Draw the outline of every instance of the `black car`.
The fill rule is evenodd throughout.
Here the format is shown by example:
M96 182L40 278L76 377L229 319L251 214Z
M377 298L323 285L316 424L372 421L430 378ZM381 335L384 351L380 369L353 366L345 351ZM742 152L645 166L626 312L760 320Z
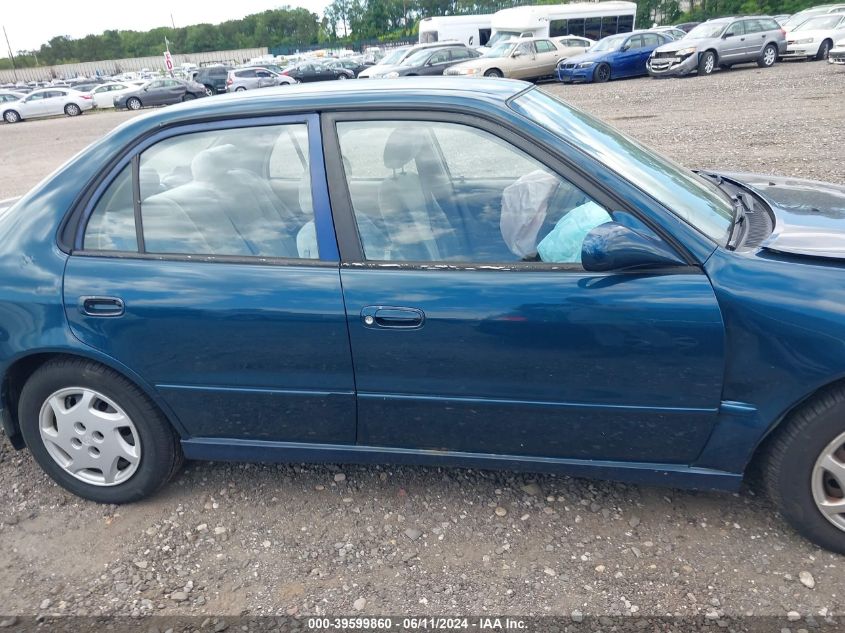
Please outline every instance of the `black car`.
M325 66L338 66L352 72L356 78L360 72L372 65L373 64L367 65L359 61L356 61L352 59L335 59L325 62Z
M233 69L233 66L217 65L215 66L209 66L200 68L193 77L194 81L204 85L205 89L206 95L211 96L218 93L226 93L226 82L229 71Z
M373 74L372 78L393 78L403 76L419 76L442 75L445 69L453 65L482 56L478 52L463 45L456 45L430 49L422 49L411 55L399 65L386 67L380 72Z
M355 78L355 74L351 71L338 65L330 65L323 62L302 62L290 68L283 70L282 74L292 77L300 82L310 82L330 80L343 80Z
M122 93L114 98L114 108L125 108L131 110L138 110L144 107L171 104L207 96L205 86L195 81L187 81L170 78L164 78L151 81L130 92Z

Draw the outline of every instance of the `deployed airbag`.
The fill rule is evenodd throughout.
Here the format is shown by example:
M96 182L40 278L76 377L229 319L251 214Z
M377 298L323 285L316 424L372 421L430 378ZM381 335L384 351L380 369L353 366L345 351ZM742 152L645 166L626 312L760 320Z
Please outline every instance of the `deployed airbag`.
M581 253L583 240L592 229L607 222L612 221L612 217L599 205L594 202L590 201L571 210L558 221L550 232L537 246L537 251L542 261L552 263L581 263Z
M546 218L549 202L560 184L560 179L542 170L536 170L523 176L504 189L502 196L502 211L500 219L500 228L503 239L511 252L520 258L533 257L537 252L537 235Z

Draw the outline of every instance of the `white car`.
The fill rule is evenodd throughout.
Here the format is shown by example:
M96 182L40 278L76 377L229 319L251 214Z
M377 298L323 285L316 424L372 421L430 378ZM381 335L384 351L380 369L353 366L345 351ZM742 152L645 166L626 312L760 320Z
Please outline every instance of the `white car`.
M830 51L828 58L829 63L840 65L845 65L845 38L835 43L834 47Z
M826 59L835 42L845 37L845 12L820 15L808 19L789 32L787 39L787 51L784 55L785 58L798 58L822 60Z
M93 89L89 92L93 98L95 107L100 108L109 108L114 107L114 97L126 92L137 90L137 86L130 82L109 82L100 85Z
M10 102L0 105L3 119L8 123L15 123L25 119L65 114L69 116L76 116L93 107L93 99L91 95L68 88L47 88L34 91L17 101Z
M579 55L585 52L597 42L588 38L577 36L563 36L551 38L558 46L562 50L562 55L561 59L565 59L572 56Z

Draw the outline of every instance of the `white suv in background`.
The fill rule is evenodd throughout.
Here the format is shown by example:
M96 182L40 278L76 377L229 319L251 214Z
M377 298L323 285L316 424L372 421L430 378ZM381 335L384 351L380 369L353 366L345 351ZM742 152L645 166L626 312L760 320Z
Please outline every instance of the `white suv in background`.
M64 114L68 116L76 116L95 106L91 95L68 88L63 87L59 88L52 87L33 91L18 101L8 102L1 105L3 120L10 124L26 119Z

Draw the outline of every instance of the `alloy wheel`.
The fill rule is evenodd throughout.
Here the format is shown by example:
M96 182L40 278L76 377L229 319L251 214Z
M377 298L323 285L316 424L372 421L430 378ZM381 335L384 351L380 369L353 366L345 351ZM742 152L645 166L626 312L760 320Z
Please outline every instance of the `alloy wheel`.
M817 507L823 516L840 530L845 531L845 433L842 433L823 449L815 463L812 473L812 480L811 484L813 497Z
M132 477L141 462L141 446L139 434L131 419L119 405L106 396L92 389L83 387L69 387L55 392L48 397L42 405L39 417L40 436L49 455L66 472L78 480L97 486L113 486L123 483Z
M709 74L713 72L715 65L715 60L713 56L709 55L705 61L705 74Z
M17 112L11 110L4 113L4 120L8 123L15 123L19 121L20 117Z
M68 116L76 116L80 114L81 110L77 105L73 104L68 104L65 109Z
M765 49L763 59L765 66L772 66L775 62L777 57L777 53L774 47L770 46Z
M127 103L127 107L132 110L139 110L141 107L141 101L136 98L131 98Z

